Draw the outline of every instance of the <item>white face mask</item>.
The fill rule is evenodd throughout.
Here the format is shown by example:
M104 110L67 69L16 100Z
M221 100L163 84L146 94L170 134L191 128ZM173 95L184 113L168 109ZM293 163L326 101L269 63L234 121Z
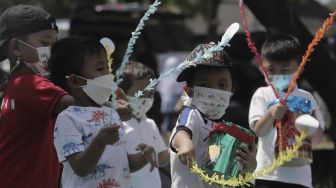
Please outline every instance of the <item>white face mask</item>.
M209 119L216 120L216 119L220 119L225 113L225 111L229 105L231 96L233 95L233 93L228 91L221 90L209 88L195 86L194 89L194 95L192 99L192 105L193 105L199 110Z
M140 98L137 102L135 98L136 97L127 96L127 100L128 100L130 105L132 109L132 112L135 117L135 118L140 119L140 118L145 116L145 114L149 111L153 104L154 100L154 98Z
M83 86L81 86L84 92L96 103L100 105L107 101L114 91L116 90L117 86L113 79L113 77L111 74L107 74L107 75L97 77L93 79L87 79L80 76L77 77L79 77L86 80L87 82L87 84Z
M39 74L43 76L47 76L50 74L48 69L48 65L47 62L50 57L50 51L51 47L50 46L38 47L36 48L20 40L17 41L19 41L27 46L32 48L36 50L39 59L38 61L34 63L30 63L24 62L24 63L28 69L32 70L35 73Z
M293 78L295 73L291 73L293 74L288 74L274 75L270 75L270 78L274 86L278 91L282 91L289 87L289 85Z

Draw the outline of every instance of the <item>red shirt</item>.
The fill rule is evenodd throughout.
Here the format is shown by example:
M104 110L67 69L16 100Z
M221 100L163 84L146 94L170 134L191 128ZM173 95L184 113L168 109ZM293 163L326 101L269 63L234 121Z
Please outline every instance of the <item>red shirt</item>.
M59 187L59 183L61 170L61 166L58 161L56 152L53 143L53 134L56 115L52 114L53 110L61 97L68 94L45 78L31 73L26 72L14 75L10 78L5 89L1 106L0 119L0 188L54 188Z

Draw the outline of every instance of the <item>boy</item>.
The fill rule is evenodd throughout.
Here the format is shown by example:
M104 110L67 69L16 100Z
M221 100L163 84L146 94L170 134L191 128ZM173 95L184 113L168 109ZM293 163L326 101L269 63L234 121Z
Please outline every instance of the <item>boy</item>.
M58 115L55 125L54 141L59 160L64 165L62 176L63 188L97 188L114 187L128 188L132 187L130 180L130 173L139 169L148 163L152 164L150 171L157 163L153 147L139 142L132 149L138 150L132 154L128 154L126 150L124 129L118 114L115 110L103 105L112 94L111 88L116 87L112 76L109 72L106 52L103 46L97 40L86 37L70 37L56 41L52 48L50 62L51 78L54 83L61 87L71 94L75 99L75 105L69 107Z
M270 86L259 88L254 94L251 100L249 115L249 121L250 127L259 138L257 157L257 166L256 171L260 171L271 164L275 158L277 147L277 129L273 126L276 120L281 120L285 115L291 105L288 100L286 106L278 103L274 104L276 97ZM262 46L261 57L262 55L262 63L265 68L270 74L270 78L280 96L283 97L297 69L300 56L301 48L297 39L290 35L282 35L280 34L269 37ZM275 170L266 176L258 178L255 186L258 188L271 188L284 187L288 188L295 187L312 187L311 176L311 170L309 162L304 161L293 165L289 163ZM296 125L300 115L310 120L303 125L308 127L317 120L319 125L316 132L312 137L316 137L322 134L322 130L324 127L324 122L314 100L313 96L308 92L298 88L295 88L290 97L298 99L303 99L312 104L310 110L303 116L302 111L291 111L296 118ZM307 149L308 155L311 155L311 139L310 137L304 142Z
M0 187L46 187L55 188L60 186L58 185L61 168L57 160L57 156L53 144L53 129L54 123L57 113L73 102L73 98L60 88L56 86L44 77L47 74L46 63L50 53L49 47L57 38L58 31L55 18L40 7L28 5L16 5L9 8L3 12L0 18L0 61L6 58L10 60L11 68L11 72L7 81L2 88L3 92L0 116Z
M128 149L128 152L133 153L137 151L133 150L138 143L145 143L153 146L158 155L158 166L163 166L169 164L169 152L160 134L156 123L151 119L146 116L147 111L151 108L154 101L154 90L150 91L145 91L145 95L141 97L137 105L132 103L134 94L139 90L143 90L150 82L150 80L155 78L154 72L142 63L132 61L126 64L124 71L121 75L123 79L119 86L119 87L125 91L133 111L133 119L123 122L126 134L126 145ZM158 168L153 170L155 171L149 172L150 165L148 165L140 170L131 174L132 184L133 188L144 188L153 187L157 188L161 187L161 182Z
M201 182L198 176L190 172L189 168L191 167L193 158L197 163L201 167L207 158L207 151L209 144L209 139L205 139L209 136L210 131L217 122L221 122L226 109L229 105L229 102L232 95L233 87L233 79L232 62L229 56L223 50L212 53L210 58L203 59L198 62L195 67L190 67L181 72L177 79L180 82L185 80L188 88L187 94L192 98L191 106L183 109L178 120L176 127L174 128L170 142L171 150L177 153L171 153L171 168L172 188L197 188L212 187L216 186ZM244 165L244 170L249 170L254 169L253 161L255 161L253 153L246 148L242 148L238 153L240 162ZM186 59L192 61L198 55L204 54L206 50L213 46L214 43L198 45L190 54Z

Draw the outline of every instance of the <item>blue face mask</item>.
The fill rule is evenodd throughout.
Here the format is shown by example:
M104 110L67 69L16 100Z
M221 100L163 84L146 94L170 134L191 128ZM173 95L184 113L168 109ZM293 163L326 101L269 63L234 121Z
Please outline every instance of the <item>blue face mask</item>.
M292 80L294 76L294 73L290 74L274 75L270 75L270 78L274 86L278 91L282 91L287 88L289 87L289 85Z

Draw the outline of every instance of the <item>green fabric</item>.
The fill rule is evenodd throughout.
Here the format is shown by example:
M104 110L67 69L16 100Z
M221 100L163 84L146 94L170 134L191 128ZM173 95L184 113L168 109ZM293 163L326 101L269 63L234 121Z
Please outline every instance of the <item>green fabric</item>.
M210 145L217 145L220 147L221 151L220 150L220 155L216 161L210 161L210 159L209 158L203 167L203 169L210 175L211 175L215 173L219 175L224 175L224 179L229 179L238 176L240 171L242 167L241 166L237 160L236 150L238 150L242 147L248 147L248 145L244 143L241 142L234 137L228 134L222 133L215 133L211 135L209 146ZM239 126L238 127L248 134L253 135L253 133L249 130ZM237 126L238 125L231 125L233 126Z

